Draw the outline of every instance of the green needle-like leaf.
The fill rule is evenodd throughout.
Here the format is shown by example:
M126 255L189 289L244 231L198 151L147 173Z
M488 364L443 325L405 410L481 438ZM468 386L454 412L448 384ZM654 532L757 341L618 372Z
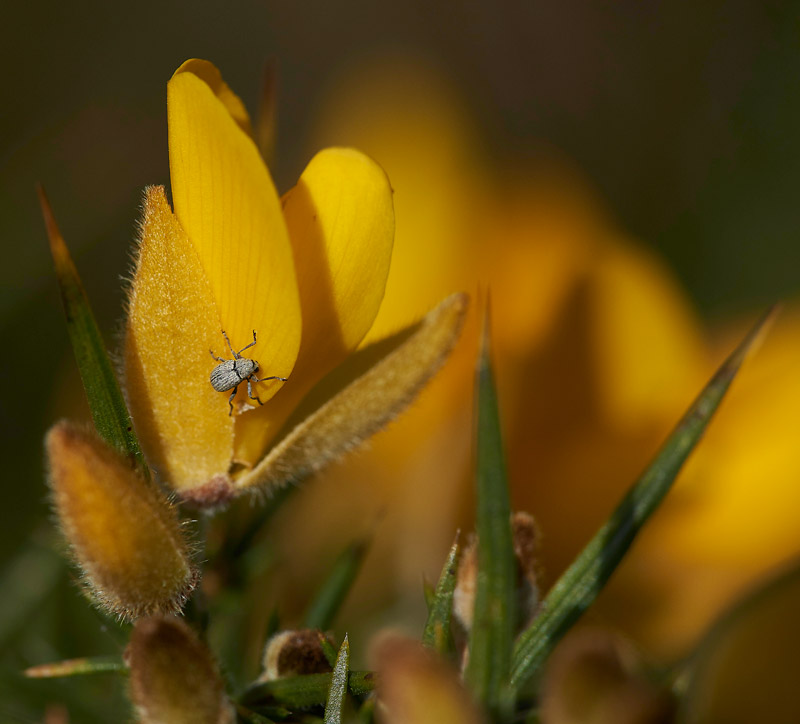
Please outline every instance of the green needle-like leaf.
M326 704L332 680L332 673L321 673L282 678L256 684L248 688L241 697L241 703L247 707L255 707L260 703L278 703L289 708L301 708ZM362 696L372 691L375 683L375 674L367 671L351 671L347 676L349 691L356 696Z
M109 655L74 659L31 667L25 670L24 675L29 678L56 678L101 673L115 672L127 674L128 668L119 656Z
M149 471L140 448L123 395L76 268L57 225L50 206L43 190L40 186L38 192L48 235L70 339L88 400L94 424L101 437L129 458L149 480Z
M508 683L515 616L515 593L516 565L512 540L510 503L496 392L489 353L488 309L487 308L481 349L476 372L476 465L478 564L473 620L469 643L469 659L466 672L466 678L476 699L484 704L499 720L506 718L512 705Z
M454 647L450 625L452 616L453 596L457 578L457 565L459 550L457 538L453 544L441 574L433 597L429 607L429 612L422 640L423 644L444 656L449 656L454 652Z
M349 642L346 634L341 647L332 673L331 684L324 715L324 724L341 724L342 718L342 713L347 687L349 668Z
M515 691L537 672L554 646L584 611L589 607L624 556L635 537L666 495L685 461L701 437L749 350L773 313L772 309L756 325L714 375L664 444L655 459L622 500L617 508L554 586L543 603L542 612L520 636L514 649L511 679Z
M350 544L340 555L334 564L328 577L318 592L316 597L311 604L305 617L305 627L325 630L330 627L350 589L358 573L368 548L368 541L362 540Z

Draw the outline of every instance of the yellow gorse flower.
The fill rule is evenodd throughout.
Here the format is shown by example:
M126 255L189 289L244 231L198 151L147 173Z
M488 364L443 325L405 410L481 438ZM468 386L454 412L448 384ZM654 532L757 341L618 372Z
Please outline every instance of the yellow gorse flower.
M394 220L391 185L381 167L353 148L328 148L314 156L295 187L280 198L252 137L247 112L213 65L203 60L189 60L176 71L168 85L169 145L173 211L161 186L147 189L138 258L130 294L124 358L127 392L138 435L149 457L167 483L183 497L204 505L215 505L246 489L297 477L317 468L373 431L406 404L441 362L456 339L466 301L461 295L449 298L423 322L419 332L425 338L406 341L399 359L391 355L327 403L288 436L267 464L261 459L299 403L322 378L357 349L372 325L382 301L392 253ZM246 355L259 363L258 377L279 376L289 381L256 382L251 400L244 383L239 388L231 415L227 395L212 388L208 376L217 363L208 352L230 358L223 329L236 351L258 338Z

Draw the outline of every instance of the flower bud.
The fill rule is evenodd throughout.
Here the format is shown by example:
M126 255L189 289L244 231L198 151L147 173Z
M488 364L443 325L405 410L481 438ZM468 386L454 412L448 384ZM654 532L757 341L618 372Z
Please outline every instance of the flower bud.
M330 672L332 669L324 653L321 637L325 634L315 629L302 629L300 630L288 630L277 633L269 639L266 646L263 661L264 671L260 680L267 681L289 676L306 674Z
M224 685L210 651L181 619L158 616L139 620L134 630L126 654L126 659L130 669L130 696L138 712L140 724L233 724L235 719L233 709L224 691Z
M584 629L570 634L555 651L547 665L542 685L541 708L541 720L543 724L661 724L672 720L673 704L668 694L658 689L646 679L641 671L636 653L620 639L605 631Z
M160 612L178 612L195 583L197 575L191 563L188 548L172 506L152 484L143 480L117 452L113 450L94 433L63 420L51 429L46 440L53 503L61 526L93 598L101 607L118 616L129 619Z
M415 641L393 634L385 634L372 644L371 660L378 673L378 703L380 715L379 720L388 724L479 724L482 718L469 693L463 686L456 673L446 662Z
M517 629L521 629L536 612L539 604L538 569L539 532L535 520L530 514L523 512L516 512L511 515L512 541L517 564L517 598L518 624ZM459 564L456 587L454 593L453 610L456 617L466 632L470 631L472 624L478 564L477 553L477 537L473 535L461 556Z

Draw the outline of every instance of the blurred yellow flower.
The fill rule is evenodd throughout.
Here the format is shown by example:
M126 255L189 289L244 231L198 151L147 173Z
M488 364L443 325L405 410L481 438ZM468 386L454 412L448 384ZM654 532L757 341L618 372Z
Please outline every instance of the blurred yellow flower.
M397 247L376 327L384 330L404 324L404 315L451 288L489 287L493 298L495 349L515 509L531 511L542 527L544 564L550 584L603 521L701 387L730 344L713 344L676 281L658 258L621 235L576 171L551 154L532 166L493 169L481 161L478 141L450 88L431 69L401 60L374 62L332 89L330 102L322 111L315 143L356 144L382 161L393 182L398 220ZM736 384L677 487L598 602L600 614L664 655L683 650L735 590L800 547L800 533L791 517L800 467L800 418L792 413L800 400L798 317L786 314ZM320 547L352 534L335 528L342 515L380 521L374 552L363 575L365 596L350 604L363 609L375 602L377 579L390 581L383 593L418 600L419 569L436 576L455 528L471 519L470 445L471 365L474 353L474 324L470 325L445 375L434 381L403 420L374 440L371 450L326 475L294 500L282 522L281 534L292 540L286 570L297 592L321 570ZM299 523L318 534L299 541L293 534Z
M456 338L466 300L452 296L422 327L423 343L410 347L372 383L365 378L318 410L314 426L296 427L268 465L263 453L278 440L280 429L311 388L357 348L371 327L383 298L394 238L393 193L383 169L362 153L348 148L329 148L316 154L293 189L280 199L250 133L250 123L243 105L223 81L218 70L207 61L189 60L176 71L168 85L169 150L174 214L160 186L147 190L137 263L130 294L124 356L127 391L136 428L148 456L170 486L184 498L202 505L216 505L245 490L301 477L372 433L403 407L439 365ZM211 386L208 376L223 356L229 359L252 343L249 358L258 361L257 378L239 381L235 410L227 401L234 384ZM339 438L322 424L336 418ZM399 366L406 376L385 377Z

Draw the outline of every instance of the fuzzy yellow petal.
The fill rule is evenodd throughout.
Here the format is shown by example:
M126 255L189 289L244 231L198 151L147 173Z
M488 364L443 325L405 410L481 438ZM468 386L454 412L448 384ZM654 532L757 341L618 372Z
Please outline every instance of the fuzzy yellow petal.
M212 293L196 252L168 205L162 187L150 187L145 196L142 236L129 301L124 353L125 375L129 404L139 438L151 462L158 468L165 483L180 492L195 488L227 474L233 448L233 419L228 414L227 394L215 391L210 385L209 374L215 363L208 351L212 347L222 352L224 342L219 332L219 317Z
M391 186L385 172L372 159L354 149L332 148L319 152L307 166L298 183L283 198L284 213L293 248L300 295L303 323L301 347L291 379L269 405L243 418L237 426L237 459L254 462L259 458L267 443L307 391L328 372L344 360L360 343L374 322L383 297L391 259L394 234L394 217Z
M387 351L380 342L362 351L362 357L372 362L368 369L314 411L309 414L251 471L236 481L236 487L242 492L266 489L301 480L339 458L385 426L411 402L444 362L458 338L468 306L468 298L463 294L455 294L445 300L414 329L408 330ZM372 357L382 354L376 363Z
M168 83L169 148L172 188L175 213L198 255L217 304L220 327L226 331L237 351L252 341L254 329L258 334L258 344L247 354L260 363L260 376L288 376L293 368L300 342L301 326L300 308L290 243L274 184L252 139L245 133L205 79L195 73L191 64L187 69L178 71ZM280 383L260 383L254 388L261 400L266 401L279 389ZM241 400L245 400L245 391L240 390Z
M155 486L141 478L122 457L94 434L67 422L61 422L48 433L46 444L54 506L61 526L95 600L113 614L128 618L161 612L177 612L197 580L178 519L169 503Z

